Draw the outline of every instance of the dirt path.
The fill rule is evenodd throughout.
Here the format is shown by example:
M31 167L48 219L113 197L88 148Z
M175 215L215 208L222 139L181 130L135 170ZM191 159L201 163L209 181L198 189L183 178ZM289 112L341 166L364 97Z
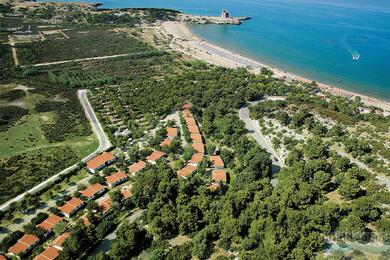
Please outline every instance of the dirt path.
M15 66L18 66L19 64L18 58L17 57L16 48L14 47L15 45L15 43L12 36L10 35L8 35L9 43L10 47L11 45L11 50L14 61Z

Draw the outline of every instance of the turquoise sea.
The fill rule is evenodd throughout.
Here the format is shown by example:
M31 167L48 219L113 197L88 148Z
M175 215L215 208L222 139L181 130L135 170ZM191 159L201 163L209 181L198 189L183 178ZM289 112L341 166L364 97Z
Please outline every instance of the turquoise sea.
M190 27L192 31L203 39L254 59L302 76L325 83L330 83L345 89L390 101L390 0L384 0L127 0L101 0L104 8L133 7L158 7L171 8L187 13L207 15L219 15L222 9L228 10L232 16L249 16L253 19L244 22L241 26L229 25L194 25Z

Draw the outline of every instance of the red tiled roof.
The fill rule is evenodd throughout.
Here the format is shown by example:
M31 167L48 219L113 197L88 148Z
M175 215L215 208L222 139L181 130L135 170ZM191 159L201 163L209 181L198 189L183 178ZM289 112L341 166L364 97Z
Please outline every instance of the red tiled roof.
M31 234L26 234L18 240L17 243L10 247L8 251L13 254L18 255L25 252L26 250L36 243L40 239L36 236Z
M55 246L61 248L66 239L70 236L70 233L68 232L66 232L64 233L56 238L55 238L51 244L51 246Z
M107 183L111 185L119 181L125 180L129 177L123 172L119 172L115 173L109 176L105 177Z
M226 171L226 170L221 169L219 170L213 170L212 173L212 180L215 182L221 182L221 180L224 184L225 183L227 182L228 174Z
M190 117L186 117L185 119L187 126L194 125L196 125L196 122L194 118Z
M187 104L183 104L182 108L184 109L188 109L192 108L192 104L186 103Z
M33 260L53 260L57 258L59 254L59 252L56 248L52 247L49 247L40 254L33 258Z
M167 128L167 137L176 137L178 134L178 129L176 128Z
M98 183L94 184L85 189L85 190L79 192L85 197L88 198L92 198L102 190L106 189L105 188L104 186Z
M204 157L204 154L202 153L197 153L193 154L193 155L190 161L188 162L195 164L199 163L200 162L201 162Z
M170 146L172 142L172 140L171 140L167 138L168 139L164 139L160 144L161 147L168 146Z
M194 133L196 134L191 134L191 139L193 143L203 143L202 138L202 136L198 133Z
M108 197L104 199L98 203L99 208L101 209L103 213L105 213L110 209L112 205L112 201L111 201L110 197Z
M77 198L72 198L71 200L67 202L62 206L58 208L59 210L65 214L71 214L74 210L75 209L84 203L81 199Z
M139 162L133 164L128 167L129 172L132 173L136 173L140 171L145 168L146 164L147 163L143 161L139 161Z
M164 153L160 151L156 150L154 151L153 152L153 153L147 157L147 160L153 161L157 161L158 160L164 156L165 156L165 153Z
M205 151L203 143L193 143L192 145L193 149L199 153L204 153Z
M223 161L221 157L219 156L210 156L211 167L223 167L225 166Z
M48 218L41 223L37 225L37 227L48 232L51 232L55 225L62 221L64 219L60 217L55 215L51 214Z
M132 195L131 191L128 189L123 189L121 192L121 193L123 197L123 199L127 199L131 197Z
M4 255L0 255L0 260L6 260L5 256Z
M188 165L186 166L177 172L177 174L179 178L182 177L187 177L191 175L197 168L196 166Z
M200 133L199 128L195 125L190 125L189 127L188 125L188 129L191 135L192 134Z
M95 169L104 164L114 159L115 159L114 155L110 153L106 152L105 152L98 156L97 156L89 161L87 163L87 168L91 169Z
M188 110L183 110L182 113L183 118L185 119L187 117L193 117L193 114Z

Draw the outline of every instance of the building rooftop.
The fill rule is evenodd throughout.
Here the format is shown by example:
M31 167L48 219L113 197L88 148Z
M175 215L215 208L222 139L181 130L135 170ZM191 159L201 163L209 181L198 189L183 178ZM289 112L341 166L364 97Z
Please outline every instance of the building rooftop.
M196 172L197 167L195 166L190 165L186 165L186 166L177 172L177 176L180 178L186 178L190 176L195 170Z
M121 192L121 193L123 197L123 199L127 199L131 197L132 195L131 191L128 189L123 189Z
M221 156L216 155L218 156L210 156L211 167L216 168L225 167L225 165L221 157Z
M26 234L18 240L12 247L10 247L8 251L13 254L18 255L24 252L33 245L39 241L39 239L37 236L30 234Z
M147 157L147 160L154 161L156 161L160 159L164 156L165 156L165 153L164 153L160 151L156 150L154 151L153 152L153 153Z
M41 253L32 259L35 260L52 260L56 259L59 255L59 250L53 247L48 247Z
M213 170L212 173L212 180L215 182L220 182L227 183L228 178L228 174L226 170L220 169L218 170Z
M140 171L146 167L146 162L142 161L140 161L138 162L133 164L128 167L129 172L132 173L136 173Z
M191 145L195 151L197 151L199 153L205 153L205 151L203 143L195 143L191 144Z
M60 223L60 222L64 219L56 215L51 214L48 218L41 223L36 226L37 227L48 232L52 231L52 230L56 224Z
M185 119L187 126L194 125L196 125L196 122L194 118L192 117L186 117Z
M87 168L92 169L96 169L100 166L110 161L115 159L115 157L113 154L106 152L105 152L100 155L99 155L87 162Z
M194 125L190 125L189 127L188 125L188 129L190 133L190 134L194 134L198 133L199 134L200 132L198 126Z
M84 204L84 201L80 200L82 199L76 198L75 197L73 198L67 202L62 206L58 208L59 210L65 214L70 215L75 209Z
M107 197L105 198L98 203L99 208L101 209L103 213L105 213L109 211L112 205L112 202L110 197Z
M173 127L169 127L171 128L167 128L167 137L171 137L172 138L178 136L178 129Z
M109 176L105 177L107 183L111 185L118 182L119 181L129 178L128 177L124 172L117 172Z
M172 142L173 141L167 138L163 140L160 144L161 147L170 146Z
M94 197L100 192L106 188L102 185L98 183L97 183L95 184L94 184L85 189L85 190L79 192L83 195L83 196L89 199Z
M193 134L189 135L191 136L191 139L193 143L203 143L202 136L198 133Z
M183 104L182 108L186 110L187 109L188 109L192 108L192 104L186 103L187 104Z
M194 153L192 157L189 162L189 163L196 164L201 162L204 157L204 154L202 153Z
M58 248L62 248L62 246L65 241L70 235L70 233L68 232L66 232L64 233L56 238L55 238L51 244L51 246L57 247Z

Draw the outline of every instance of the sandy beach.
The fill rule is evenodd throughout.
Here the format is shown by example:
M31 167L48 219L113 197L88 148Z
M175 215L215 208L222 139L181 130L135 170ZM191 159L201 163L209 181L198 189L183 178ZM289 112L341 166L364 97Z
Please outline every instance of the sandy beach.
M192 33L188 28L184 22L165 22L161 24L164 32L172 37L172 41L171 45L172 49L180 51L197 59L203 60L211 64L232 68L244 67L249 69L255 73L260 73L261 68L265 67L270 69L274 72L274 76L278 78L284 79L288 82L294 81L307 82L312 82L312 80L278 69L248 58L210 43L205 41ZM383 101L378 99L355 93L330 85L316 82L320 88L333 94L345 97L352 98L356 96L360 96L365 105L379 107L388 113L385 114L390 114L390 102Z

